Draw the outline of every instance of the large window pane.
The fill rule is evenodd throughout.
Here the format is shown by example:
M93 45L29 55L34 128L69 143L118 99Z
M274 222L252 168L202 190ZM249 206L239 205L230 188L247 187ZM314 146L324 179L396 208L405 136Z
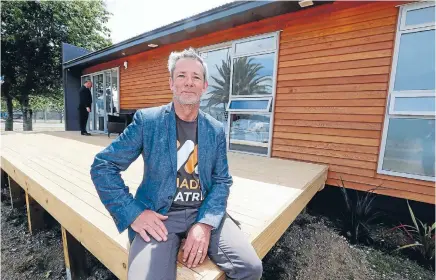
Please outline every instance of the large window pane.
M230 140L230 150L241 151L266 155L268 152L268 147L270 124L270 115L240 114L232 114L231 117Z
M253 40L239 43L235 43L236 49L235 51L236 55L242 54L246 54L264 51L265 50L272 50L276 48L276 41L274 37L269 37L267 38Z
M435 7L433 6L431 7L430 7L419 9L408 11L406 17L406 25L418 25L428 23L435 22Z
M404 34L401 35L398 62L396 72L394 90L430 90L435 89L435 30L424 31Z
M118 113L119 105L119 97L118 84L118 80L117 69L112 69L111 72L111 84L112 98L111 102L112 110L113 113Z
M111 71L106 71L104 72L105 78L105 93L106 105L105 103L107 113L112 113L112 103L111 84Z
M104 95L103 74L99 74L94 76L93 77L93 104L95 104L95 109L93 113L94 121L92 129L97 130L104 131L104 120L105 116L104 105L104 99L103 101Z
M219 121L223 123L224 126L227 130L227 117L226 108L229 100L230 86L230 71L231 73L230 47L228 48L202 53L203 58L207 64L209 72L209 85L206 93L202 97L200 105L201 109L206 112Z
M229 106L229 109L234 110L267 110L268 108L269 100L232 100Z
M382 170L418 175L435 177L435 120L425 119L415 119L391 118L389 124Z
M232 94L235 95L245 96L250 95L272 95L272 90L274 63L275 54L271 53L272 54L267 54L243 57L234 59L232 86Z
M394 111L400 112L403 111L426 112L435 112L435 97L395 97Z

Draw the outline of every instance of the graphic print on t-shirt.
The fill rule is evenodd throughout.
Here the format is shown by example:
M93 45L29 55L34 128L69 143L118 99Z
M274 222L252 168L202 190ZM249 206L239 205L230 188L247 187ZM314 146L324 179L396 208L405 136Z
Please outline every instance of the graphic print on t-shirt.
M176 181L177 191L171 208L181 209L192 208L197 208L200 206L203 199L198 174L198 158L196 132L197 126L196 122L185 122L177 118L177 183Z

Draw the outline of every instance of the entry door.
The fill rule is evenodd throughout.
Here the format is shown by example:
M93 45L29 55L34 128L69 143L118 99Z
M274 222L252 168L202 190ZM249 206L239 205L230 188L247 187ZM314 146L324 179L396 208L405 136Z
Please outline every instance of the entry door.
M107 132L107 128L108 114L117 114L119 110L119 102L118 79L118 69L114 68L103 72L92 74L88 76L82 76L82 85L86 80L90 80L94 83L91 89L92 95L92 111L89 117L88 129L94 132Z

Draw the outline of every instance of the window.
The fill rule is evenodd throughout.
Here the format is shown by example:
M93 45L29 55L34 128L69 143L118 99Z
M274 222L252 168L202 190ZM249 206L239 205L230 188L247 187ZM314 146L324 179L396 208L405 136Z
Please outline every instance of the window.
M394 54L394 60L391 73L391 79L389 91L389 103L385 119L381 150L379 159L378 172L384 174L424 180L435 181L435 25L435 4L417 3L401 7Z
M231 68L230 53L231 46L227 45L218 49L214 49L209 51L204 51L200 53L202 57L205 61L208 67L209 75L208 79L209 85L206 93L203 94L200 103L200 109L204 111L222 123L226 129L226 135L228 134L227 129L227 114L226 109L229 101Z
M203 95L200 106L202 110L210 114L225 125L228 146L229 150L270 156L270 151L272 118L275 93L275 82L277 58L278 33L268 34L225 43L217 46L207 47L199 52L208 65L209 75L209 84L208 91Z
M253 53L265 51L269 51L267 50L274 51L276 48L276 41L273 35L269 37L258 39L251 39L240 41L239 43L235 43L235 54L238 55L248 54Z
M233 52L232 63L232 72L230 102L228 107L230 123L229 124L230 132L228 141L229 145L229 150L270 156L271 131L270 128L272 124L272 103L274 99L275 91L275 78L277 59L277 34L268 34L266 35L249 38L233 42L232 47Z
M230 102L227 110L230 111L250 111L267 112L270 110L271 100L273 99L269 98L252 99L244 98L246 99L241 98L239 99L235 99Z
M232 114L230 118L230 141L229 146L230 150L240 151L245 152L266 155L268 154L268 149L270 126L270 114L263 115L257 114Z
M391 100L389 110L389 114L394 115L422 115L433 116L435 113L435 95L432 93L421 93L403 94L397 93L391 95Z
M434 25L435 21L435 7L433 3L420 3L418 4L406 5L401 8L400 15L401 16L400 23L400 30L404 30L423 27Z

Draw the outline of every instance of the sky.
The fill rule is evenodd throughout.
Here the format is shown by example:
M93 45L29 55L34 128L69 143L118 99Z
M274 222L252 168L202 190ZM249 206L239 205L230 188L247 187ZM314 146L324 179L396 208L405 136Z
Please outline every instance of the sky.
M112 43L114 44L133 37L140 34L154 29L211 9L233 1L234 0L144 0L105 0L108 11L113 14L110 19L107 26L111 31L111 35Z

